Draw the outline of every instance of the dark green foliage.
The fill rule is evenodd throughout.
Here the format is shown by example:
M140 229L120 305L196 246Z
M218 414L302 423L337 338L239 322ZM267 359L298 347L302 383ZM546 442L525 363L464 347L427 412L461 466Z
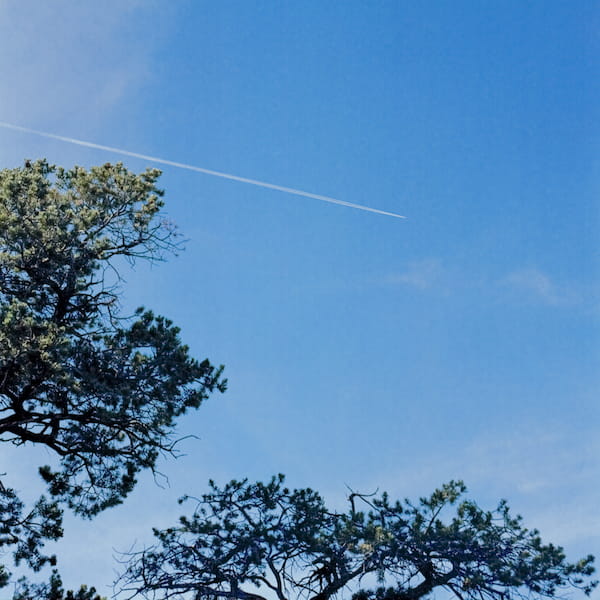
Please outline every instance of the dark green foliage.
M162 192L155 185L160 172L152 169L136 176L119 164L66 170L38 161L19 169L0 170L0 441L20 445L30 443L44 446L58 457L60 468L42 467L40 471L53 498L70 506L78 514L89 517L120 502L132 489L140 469L154 469L159 453L174 453L174 420L189 409L197 408L211 391L226 389L221 369L192 358L171 321L142 308L129 318L119 315L120 275L125 260L160 260L164 252L178 249L173 226L159 218ZM36 553L43 540L60 536L60 511L55 503L40 501L32 513L40 526L34 533L23 525L19 534L15 525L23 508L10 489L0 497L0 529L5 532L2 545L17 545L16 558L28 560L34 567L47 559Z
M47 556L42 553L42 548L45 540L58 540L62 535L62 513L56 502L49 502L42 496L35 504L32 510L24 513L24 504L17 496L14 490L1 487L0 492L0 551L7 546L14 546L14 557L17 564L24 560L33 570L38 571L47 563L54 564L56 559L52 556ZM0 573L0 587L8 582L8 573L4 568Z
M70 590L65 592L63 588L62 581L58 573L55 569L50 577L49 582L41 584L30 584L24 579L18 580L13 600L108 600L104 597L100 597L96 592L94 587L89 588L84 585L76 592Z
M537 531L524 528L519 517L512 517L504 501L493 511L485 511L463 496L466 490L462 482L451 482L414 505L408 501L391 503L386 494L376 498L352 493L348 512L340 513L327 510L321 497L310 489L288 490L281 475L266 484L232 481L221 490L211 482L211 492L201 497L191 517L182 517L178 526L156 532L157 545L131 557L131 561L120 581L123 591L153 599L175 598L261 600L274 595L280 600L326 600L340 596L344 590L355 590L353 600L416 600L442 588L461 600L501 600L525 596L554 597L562 588L577 587L589 594L597 583L591 581L593 557L572 564L567 562L561 547L543 544ZM376 589L357 590L365 579L381 583Z

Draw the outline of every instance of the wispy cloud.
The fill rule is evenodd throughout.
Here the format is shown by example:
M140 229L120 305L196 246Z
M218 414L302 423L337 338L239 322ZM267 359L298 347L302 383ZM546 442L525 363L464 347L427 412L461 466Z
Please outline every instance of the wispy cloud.
M137 0L124 0L99 4L64 2L41 3L25 0L17 3L0 3L0 75L11 91L0 96L0 118L32 124L69 124L69 130L93 129L107 118L107 111L115 109L129 93L136 91L151 74L151 60L158 36L141 36L127 28L132 21L130 13L135 12L135 26L141 29L150 16L157 13L156 7L151 11ZM160 10L161 26L168 22L165 11Z
M399 286L440 294L446 296L450 293L454 296L468 298L479 297L482 304L496 303L546 306L557 308L576 308L597 313L600 306L600 287L589 283L570 281L560 281L552 275L534 266L516 267L504 274L478 273L470 272L459 265L449 265L437 258L428 257L407 262L404 267L383 277L383 282L388 285Z
M547 428L523 429L506 436L475 439L468 449L470 468L469 478L475 483L497 489L499 494L513 496L518 510L526 513L527 521L541 530L546 539L557 541L562 544L572 544L586 538L600 539L600 523L595 517L597 504L600 500L600 489L596 483L600 467L600 443L592 430L583 427L578 431L563 429L557 424L549 424Z
M441 282L443 271L442 264L440 260L433 258L428 258L409 262L406 268L399 273L389 275L387 279L387 283L404 285L423 290L434 287Z
M600 543L600 522L597 518L597 506L600 501L600 488L597 483L600 470L600 442L591 427L583 427L577 431L555 422L523 427L511 432L489 432L484 435L476 433L466 441L462 450L436 454L425 454L395 471L375 473L373 480L365 489L385 489L395 495L414 497L415 491L426 495L443 482L452 478L464 480L472 493L472 497L486 507L491 507L501 498L507 498L515 511L524 515L526 525L540 528L545 540L573 547L575 552L580 552L579 545L585 539L590 543ZM596 548L583 548L584 552L592 551Z
M564 306L577 304L580 300L579 296L573 288L565 285L559 285L548 275L542 271L536 268L531 267L513 270L500 280L500 284L511 291L516 294L522 299L529 302L536 302L552 306Z

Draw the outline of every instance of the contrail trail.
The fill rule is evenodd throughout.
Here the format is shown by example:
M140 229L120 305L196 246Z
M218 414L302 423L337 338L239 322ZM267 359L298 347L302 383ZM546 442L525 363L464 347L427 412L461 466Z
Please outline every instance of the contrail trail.
M379 214L402 219L407 217L398 214L317 194L279 185L195 166L121 149L68 137L20 126L0 121L0 127L32 134L73 144L146 160L175 167L252 185L275 190L299 196Z

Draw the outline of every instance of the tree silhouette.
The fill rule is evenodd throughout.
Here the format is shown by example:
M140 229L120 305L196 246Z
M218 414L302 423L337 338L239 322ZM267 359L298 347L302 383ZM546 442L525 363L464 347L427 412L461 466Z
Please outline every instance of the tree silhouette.
M57 457L58 466L41 465L40 473L47 484L52 501L42 497L32 509L26 510L15 490L0 482L0 548L13 548L15 562L26 561L35 571L56 559L42 553L43 542L61 537L62 502L86 518L121 502L133 488L140 469L154 470L158 455L175 453L175 420L187 411L198 407L211 391L226 389L221 368L191 357L172 321L141 308L128 318L119 312L124 261L162 260L165 253L177 250L180 244L173 226L160 217L162 191L155 186L161 171L150 169L136 176L120 164L65 170L42 161L27 161L24 168L0 170L0 441L17 445L33 444L45 446ZM8 583L8 571L1 567L0 584Z
M181 517L178 526L155 532L158 544L129 557L131 561L119 582L122 592L153 599L194 599L279 600L330 600L352 590L354 600L418 600L442 588L460 600L505 600L523 597L553 597L563 588L576 587L589 594L597 582L591 581L593 556L569 564L561 547L542 543L537 530L527 531L518 516L514 518L503 500L494 511L485 511L464 496L467 488L460 482L450 482L418 502L390 502L386 493L376 498L353 493L349 499L350 509L342 513L328 510L319 494L310 489L289 490L281 474L265 484L233 480L221 489L211 482L211 492L200 498L191 517ZM359 589L364 582L380 582L375 588Z

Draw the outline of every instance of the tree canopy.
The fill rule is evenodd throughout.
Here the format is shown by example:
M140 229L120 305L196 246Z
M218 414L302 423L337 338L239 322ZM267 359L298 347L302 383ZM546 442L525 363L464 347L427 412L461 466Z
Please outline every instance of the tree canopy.
M174 454L176 417L196 407L214 390L225 391L222 368L193 358L179 336L179 329L169 320L141 307L131 316L121 314L119 308L124 261L161 260L166 252L177 250L179 243L174 227L160 216L163 192L155 186L161 171L149 169L137 176L120 164L65 170L42 161L26 162L23 168L0 170L0 441L16 445L33 444L46 446L57 458L57 465L39 467L52 499L41 498L32 509L26 510L14 489L0 481L0 549L12 548L17 563L23 560L36 570L55 559L40 552L44 541L61 537L62 502L86 518L121 502L134 486L140 469L154 469L160 453ZM1 567L0 584L8 583L8 571Z
M501 600L524 597L554 597L562 588L574 586L589 594L596 584L588 578L594 572L591 555L573 564L566 561L562 548L542 542L538 531L525 529L519 516L512 516L505 501L500 502L496 509L488 512L466 497L464 483L452 481L416 503L391 501L386 493L376 497L350 493L348 510L341 512L328 510L319 494L311 489L289 490L281 475L266 483L233 480L221 489L211 482L211 491L197 500L192 516L182 516L178 525L164 530L155 530L157 544L135 555L121 579L121 588L132 598L216 600L222 598L241 600L330 600L353 591L353 600L419 600L441 587L460 600Z
M142 307L125 316L120 309L124 265L137 260L157 261L180 246L173 226L161 217L162 191L155 186L160 172L152 168L134 175L121 164L66 170L39 160L21 168L0 170L0 443L43 446L55 456L54 464L39 467L49 493L28 507L0 473L0 551L36 571L57 561L45 552L44 542L61 538L64 505L87 519L125 499L143 468L154 471L160 454L175 454L177 418L200 405L213 391L224 391L223 367L192 358L173 322ZM314 489L288 489L281 475L266 483L233 480L221 489L212 481L207 495L183 499L197 504L175 527L155 531L156 545L129 556L118 586L129 598L216 600L333 600L347 593L355 600L419 600L442 588L459 600L508 600L521 597L555 597L563 588L576 587L588 595L596 585L592 556L570 564L561 547L543 543L537 530L527 530L504 501L488 512L467 498L464 484L452 481L416 503L391 501L387 495L350 494L346 511L330 510ZM82 586L77 592L65 591L56 568L46 583L16 582L13 600L101 600L93 587ZM8 586L11 575L7 567L0 564L0 588Z

